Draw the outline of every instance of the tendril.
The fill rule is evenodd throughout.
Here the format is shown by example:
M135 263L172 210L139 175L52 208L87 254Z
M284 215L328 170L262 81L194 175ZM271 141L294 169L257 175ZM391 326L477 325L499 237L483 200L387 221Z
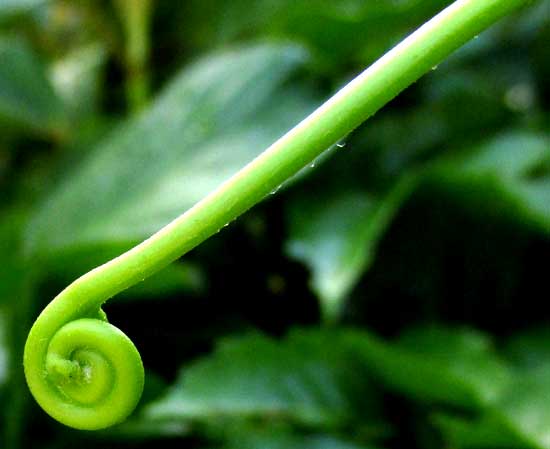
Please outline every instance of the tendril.
M144 377L141 359L134 345L119 329L108 323L101 306L107 299L151 275L199 244L254 205L345 136L423 74L429 71L453 51L505 15L531 2L527 0L457 0L394 48L347 85L308 117L276 142L257 158L188 211L145 241L122 255L84 275L59 294L43 311L30 331L24 353L25 374L30 389L37 401L52 417L69 426L81 429L101 429L122 421L131 413L140 398Z
M63 292L42 313L31 330L25 347L24 360L25 373L30 390L41 407L52 417L65 425L82 430L95 430L105 428L122 421L133 411L140 398L144 381L144 371L139 353L129 338L120 330L106 321L106 315L98 308L95 313L81 313L63 314L60 306L63 299ZM80 310L77 304L76 311Z

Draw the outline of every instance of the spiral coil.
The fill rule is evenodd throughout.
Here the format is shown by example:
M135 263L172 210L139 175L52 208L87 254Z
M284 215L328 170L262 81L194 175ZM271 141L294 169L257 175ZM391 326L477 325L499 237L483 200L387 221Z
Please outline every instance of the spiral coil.
M24 358L25 375L30 389L37 402L51 417L68 426L83 430L96 430L108 427L124 420L135 408L143 391L144 371L139 353L130 339L116 327L106 321L105 315L100 311L97 318L74 318L65 323L52 322L50 317L55 316L56 300L42 312L31 330L25 347Z

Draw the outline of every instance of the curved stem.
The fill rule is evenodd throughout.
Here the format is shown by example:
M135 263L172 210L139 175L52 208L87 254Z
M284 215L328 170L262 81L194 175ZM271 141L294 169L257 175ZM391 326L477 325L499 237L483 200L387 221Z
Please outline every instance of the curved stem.
M97 304L152 274L198 245L258 202L322 153L333 144L345 136L422 75L438 64L452 52L506 14L527 3L530 0L458 0L420 28L381 58L239 172L189 210L142 243L120 256L86 274L69 287L71 294L81 290Z
M31 391L43 406L65 397L65 392L51 394L53 379L47 380L46 360L54 338L58 333L65 334L75 331L72 326L67 329L71 321L90 318L104 320L100 307L107 299L156 272L202 242L258 202L360 124L422 75L440 62L453 51L503 16L521 6L527 4L530 0L458 0L403 41L347 85L318 109L225 183L185 213L139 245L118 257L86 274L71 284L47 306L31 329L25 350L25 370ZM86 425L67 423L82 428L97 428L108 425L108 420L92 420ZM50 365L56 376L65 373L59 358L51 357ZM143 375L141 366L135 359L131 360L138 377ZM118 330L109 329L104 331L118 335ZM105 326L97 324L101 336ZM121 420L128 409L115 418ZM67 342L63 341L58 345L64 348ZM78 390L79 398L85 394Z

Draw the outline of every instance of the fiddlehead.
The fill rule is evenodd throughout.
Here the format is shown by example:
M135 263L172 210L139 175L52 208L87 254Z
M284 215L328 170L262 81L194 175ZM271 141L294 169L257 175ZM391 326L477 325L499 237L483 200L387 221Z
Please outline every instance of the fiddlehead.
M72 292L70 288L57 297L42 313L31 330L25 347L24 364L27 383L36 400L50 416L71 427L88 430L101 429L122 421L132 412L139 400L143 387L143 367L139 353L129 338L117 328L107 322L105 314L98 308L87 311L83 303L73 302ZM66 305L73 306L72 314Z
M327 148L345 136L400 92L439 63L449 54L503 16L526 4L531 0L457 0L376 62L248 165L191 209L144 242L121 256L88 273L65 289L41 314L32 328L25 347L24 363L27 382L37 401L51 416L72 427L83 429L100 429L123 420L137 404L143 384L143 369L139 355L132 343L123 333L108 323L100 307L109 298L157 271L206 239L258 202L322 153Z

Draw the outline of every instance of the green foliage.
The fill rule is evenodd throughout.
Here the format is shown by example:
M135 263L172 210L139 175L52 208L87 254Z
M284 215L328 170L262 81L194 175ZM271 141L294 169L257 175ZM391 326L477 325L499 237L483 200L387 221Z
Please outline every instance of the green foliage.
M14 16L19 15L26 13L39 6L47 2L47 0L2 0L0 3L0 20L4 20L10 18Z
M0 121L11 122L18 125L23 125L42 132L56 132L62 123L62 109L60 100L56 95L38 55L21 39L4 37L0 39L0 57L2 61L0 68Z
M13 301L14 296L18 294L26 269L22 260L20 252L20 242L22 230L26 220L26 213L19 210L7 210L0 218L0 264L3 268L0 272L0 304L4 301Z
M471 331L434 328L423 328L404 334L394 346L388 346L374 340L366 339L357 342L360 352L367 361L374 375L378 376L390 388L419 400L441 402L464 407L475 407L489 404L499 397L502 390L508 386L510 375L506 366L495 357L486 336Z
M444 162L435 170L439 183L468 207L478 211L482 207L486 215L500 216L517 221L524 226L531 225L538 228L543 232L550 232L550 157L550 137L546 134L513 132L497 137L476 147L467 154Z
M60 0L0 0L0 447L7 449L97 447L184 447L234 449L358 449L380 448L549 449L550 339L545 291L550 243L550 113L548 83L550 72L550 1L541 0L474 39L334 147L333 151L180 261L123 293L106 306L110 318L137 344L145 366L145 395L128 422L98 433L71 432L51 420L30 400L21 372L22 347L31 322L47 302L73 279L133 246L191 206L246 164L343 84L445 5L450 0L340 1L205 0L152 2L150 36L140 36L150 48L149 59L142 62L149 78L138 114L128 102L134 71L126 56L131 45L117 10L111 2Z
M76 173L60 185L34 219L27 238L30 251L51 255L85 246L125 244L139 242L187 209L237 171L290 126L305 116L313 107L311 100L299 90L282 88L281 85L306 57L299 47L271 44L235 49L206 57L183 69L149 109L120 127L102 141ZM67 211L60 217L59 210ZM232 154L228 161L226 153Z
M369 416L376 416L379 410L376 392L366 379L368 375L357 363L340 336L315 332L297 332L290 335L282 342L276 342L265 337L256 335L234 339L222 342L214 354L186 369L166 397L152 404L146 411L146 416L155 419L177 418L206 425L218 421L231 427L246 419L277 421L289 421L298 425L319 429L368 426Z
M384 197L373 198L366 193L347 191L319 201L306 195L297 198L289 205L289 238L286 244L286 252L292 257L310 266L312 273L311 286L319 297L323 313L328 320L333 320L339 315L346 297L356 282L373 261L378 241L401 205L416 186L416 176L404 178Z

